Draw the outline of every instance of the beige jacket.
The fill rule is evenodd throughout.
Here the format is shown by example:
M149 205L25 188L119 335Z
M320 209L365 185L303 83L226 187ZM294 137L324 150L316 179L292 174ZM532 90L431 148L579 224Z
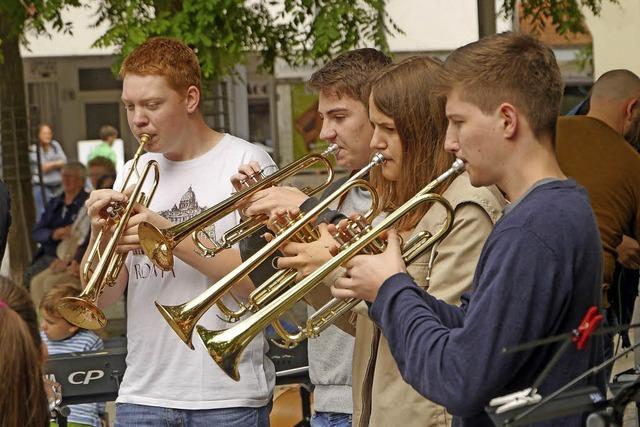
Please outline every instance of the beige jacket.
M354 309L357 313L356 336L353 360L353 382L352 386L354 402L353 426L451 426L451 417L443 407L429 401L420 395L403 380L386 341L375 324L367 317L367 306L363 303ZM496 188L475 188L470 185L467 173L455 179L443 195L451 204L454 209L455 217L451 233L437 246L437 253L431 269L428 292L437 298L453 304L459 304L462 293L469 291L477 262L483 245L495 222L500 217L505 201ZM436 232L444 222L445 212L441 205L434 205L425 215L415 229ZM430 251L408 266L408 272L420 286L425 288Z

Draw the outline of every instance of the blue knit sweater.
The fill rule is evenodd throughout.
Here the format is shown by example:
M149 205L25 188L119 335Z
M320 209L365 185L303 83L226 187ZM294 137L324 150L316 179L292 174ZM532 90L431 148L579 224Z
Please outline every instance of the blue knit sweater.
M472 292L464 296L461 307L449 305L425 293L405 274L396 274L385 281L370 309L370 314L385 335L404 379L427 398L444 406L455 416L454 426L492 426L483 409L490 399L531 386L537 376L545 367L558 347L554 345L509 355L500 354L502 348L569 331L577 326L589 307L600 303L602 276L602 248L597 227L586 192L572 180L555 181L536 186L522 197L498 222L484 245L474 276ZM594 340L580 353L573 346L563 357L540 387L539 392L544 396L554 391L602 359L601 340ZM582 414L562 420L562 426L581 425ZM603 376L589 381L603 388ZM546 425L558 425L558 419Z

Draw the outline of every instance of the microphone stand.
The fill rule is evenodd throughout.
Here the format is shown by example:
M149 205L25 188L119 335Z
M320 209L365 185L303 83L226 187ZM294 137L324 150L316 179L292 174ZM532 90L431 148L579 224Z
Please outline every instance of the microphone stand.
M504 421L505 426L518 422L543 407L561 394L591 375L597 373L640 346L640 341L619 354L614 356L591 368L552 393L541 399L537 393L537 389L548 375L564 353L570 348L573 342L579 351L584 348L591 335L599 335L611 332L617 332L640 327L640 323L603 328L596 330L603 317L598 311L597 307L593 306L588 311L578 327L571 332L519 345L508 349L503 347L503 353L511 353L526 350L560 341L565 341L554 355L549 363L536 379L531 388L505 396L492 399L490 406L502 405L496 409L496 414L516 409L523 406L533 405ZM613 406L612 411L599 411L592 414L593 426L614 425L622 426L622 417L624 409L628 403L634 400L640 391L640 377L632 383L622 388L613 399L606 401L608 406Z
M612 364L617 360L631 351L640 346L640 341L619 354L608 359L602 363L588 370L554 392L550 394L533 406L521 412L512 418L507 420L504 424L508 425L522 419L538 409L556 397L584 379L600 371L606 367Z

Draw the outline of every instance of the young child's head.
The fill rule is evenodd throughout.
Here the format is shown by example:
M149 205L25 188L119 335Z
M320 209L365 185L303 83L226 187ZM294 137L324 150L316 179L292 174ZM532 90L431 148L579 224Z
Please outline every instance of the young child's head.
M59 284L53 286L46 294L40 303L41 327L42 330L50 340L55 341L63 340L76 334L80 328L66 321L59 313L57 308L62 298L69 297L74 297L79 295L80 291L75 285L67 284Z
M116 140L118 136L118 132L116 128L110 125L104 125L100 128L99 133L100 137L102 141L109 143L110 145Z

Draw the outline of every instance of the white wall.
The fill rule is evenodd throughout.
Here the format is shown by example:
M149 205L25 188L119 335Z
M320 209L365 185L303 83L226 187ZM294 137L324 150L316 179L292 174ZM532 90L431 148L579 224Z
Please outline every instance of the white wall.
M405 52L434 51L451 50L477 39L478 35L477 4L476 0L392 0L387 3L387 13L406 34L396 35L388 39L391 52Z
M78 8L68 8L63 13L63 19L67 22L73 22L73 35L56 33L51 31L52 37L43 36L39 37L32 35L28 36L29 45L29 49L21 47L22 58L39 57L63 56L104 55L110 55L115 53L115 47L97 49L91 47L94 41L105 32L108 26L104 24L96 28L90 27L95 21L96 2L84 2L91 5L88 9L84 7Z
M595 17L589 11L584 11L586 21L593 38L594 62L594 78L597 78L607 70L623 68L628 69L640 75L640 50L637 45L640 40L640 0L620 0L619 5L613 4L608 0L603 0L600 16Z
M120 103L121 90L79 91L79 68L110 68L114 61L114 56L77 56L71 57L45 58L31 57L24 59L25 83L44 82L55 82L58 86L59 111L61 122L59 128L55 129L54 137L62 142L64 150L71 159L76 157L76 141L87 139L87 129L85 129L85 103ZM129 130L123 108L120 112L120 129L122 133L122 137L127 143L134 140ZM42 70L47 70L46 75L42 75Z

